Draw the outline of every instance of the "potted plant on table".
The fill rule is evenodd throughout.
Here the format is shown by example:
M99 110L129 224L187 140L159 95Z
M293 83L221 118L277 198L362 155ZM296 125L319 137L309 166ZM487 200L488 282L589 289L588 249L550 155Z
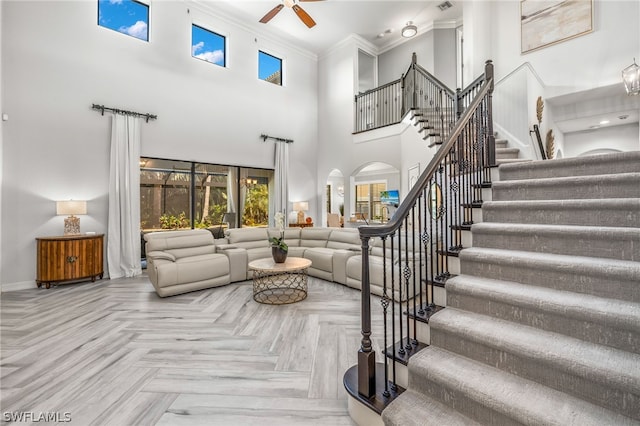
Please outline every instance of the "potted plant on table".
M279 212L274 215L275 226L279 229L280 233L280 237L269 237L269 242L271 243L272 251L272 256L276 264L277 263L285 263L288 252L288 245L284 241L284 213Z

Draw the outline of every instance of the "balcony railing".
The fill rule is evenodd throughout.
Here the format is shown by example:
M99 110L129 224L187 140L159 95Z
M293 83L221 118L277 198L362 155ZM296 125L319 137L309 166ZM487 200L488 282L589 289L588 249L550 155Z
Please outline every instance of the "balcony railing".
M450 89L417 63L417 57L414 52L411 64L403 76L399 79L355 96L354 134L399 123L407 113L411 112L413 117L420 123L420 131L425 131L424 138L436 137L443 141L448 135L465 104L465 100L472 93L472 89L457 93Z
M425 321L440 308L434 304L434 287L442 287L451 274L450 263L462 248L462 230L469 230L474 221L474 209L482 205L482 188L489 186L491 182L490 168L495 166L495 142L492 119L493 64L487 60L484 73L472 85L451 98L448 91L418 90L420 94L428 93L424 100L442 99L446 107L460 116L451 127L443 126L446 136L441 147L401 204L390 222L380 226L363 226L359 228L362 243L361 346L358 352L358 364L347 371L344 378L345 386L352 396L379 413L403 389L398 385L397 363L406 364L410 356L424 347L426 342L420 342L417 333L417 322ZM372 335L371 285L382 287L381 305L383 314L381 335ZM384 362L376 364L374 346L384 347ZM448 123L451 118L449 111L440 110L443 122ZM426 105L419 100L413 104L422 108ZM456 102L450 107L451 99ZM435 88L438 82L431 82Z

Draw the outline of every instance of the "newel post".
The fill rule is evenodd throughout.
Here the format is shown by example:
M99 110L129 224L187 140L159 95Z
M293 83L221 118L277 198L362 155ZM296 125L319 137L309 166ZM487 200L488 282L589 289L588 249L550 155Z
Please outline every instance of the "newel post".
M488 154L487 158L489 167L494 167L496 164L495 137L493 127L492 100L492 96L494 88L494 68L491 60L487 60L485 64L485 79L491 83L487 95L487 115L488 135L487 146Z
M358 353L358 393L366 397L370 397L374 395L376 390L375 387L376 380L375 373L375 353L372 348L371 335L371 318L370 287L369 264L369 241L370 237L361 235L362 248L361 305L361 332L362 334L361 347Z

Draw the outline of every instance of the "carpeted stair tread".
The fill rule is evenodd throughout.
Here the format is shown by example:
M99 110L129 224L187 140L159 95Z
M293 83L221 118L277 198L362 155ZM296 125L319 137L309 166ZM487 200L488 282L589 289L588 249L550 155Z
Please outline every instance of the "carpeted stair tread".
M548 253L607 258L640 262L640 228L603 227L568 225L527 224L485 222L472 225L473 241L474 247L479 247L518 250Z
M610 174L587 176L558 177L518 180L500 181L493 183L493 200L497 201L508 200L543 200L566 199L592 199L615 198L640 198L640 173L621 173L619 174Z
M522 179L541 178L571 176L609 174L614 174L632 172L640 172L640 151L632 151L630 152L595 155L591 156L570 158L541 161L534 161L526 164L512 165L505 164L499 168L500 176L500 181Z
M429 397L419 392L408 389L402 394L402 398L397 398L381 413L385 426L472 426L481 424L475 422L444 404Z
M432 317L430 324L432 345L450 351L555 389L636 418L640 420L640 380L640 355L519 324L448 307Z
M569 426L637 425L638 422L604 408L534 382L508 373L437 347L431 346L412 357L409 363L410 375L410 388L422 391L431 397L442 401L468 416L483 424L504 425L546 425Z
M488 222L521 223L572 225L630 227L640 228L640 198L612 198L608 199L549 200L487 201L482 206L483 221Z
M463 274L516 282L603 297L629 301L640 303L640 286L636 285L640 282L640 262L579 256L540 253L489 248L471 247L460 251L461 273Z
M514 159L518 158L520 150L521 149L517 148L496 147L496 158L499 159Z
M447 280L447 306L518 323L566 335L593 343L605 345L640 354L640 304L622 300L610 299L534 286L508 281L503 281L466 275L459 275Z

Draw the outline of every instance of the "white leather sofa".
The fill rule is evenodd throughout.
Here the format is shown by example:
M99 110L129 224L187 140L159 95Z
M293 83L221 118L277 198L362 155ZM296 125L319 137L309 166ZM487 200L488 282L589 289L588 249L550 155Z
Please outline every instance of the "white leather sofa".
M271 247L267 238L280 235L278 230L263 228L234 228L226 231L224 238L214 240L210 232L206 230L191 230L150 233L145 235L149 278L161 297L252 279L252 272L248 267L249 262L258 259L271 257ZM357 229L343 228L287 228L284 238L289 247L289 256L306 258L312 261L308 275L339 283L357 289L361 289L361 240ZM369 252L371 292L379 296L383 294L383 275L382 240L372 239ZM397 282L404 265L398 266L399 258L392 265L389 245L387 245L387 278L390 279L393 267ZM398 287L394 289L394 300L406 300L408 295L404 286L401 298ZM412 270L416 265L411 258L409 266ZM412 285L408 297L413 297ZM391 297L391 289L386 293Z
M224 254L216 253L216 248L213 236L210 231L197 229L195 230L154 232L145 234L147 263L147 270L149 278L159 296L164 297L202 289L224 285L231 283L230 276L229 260Z

